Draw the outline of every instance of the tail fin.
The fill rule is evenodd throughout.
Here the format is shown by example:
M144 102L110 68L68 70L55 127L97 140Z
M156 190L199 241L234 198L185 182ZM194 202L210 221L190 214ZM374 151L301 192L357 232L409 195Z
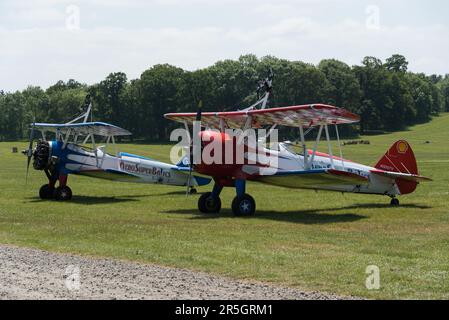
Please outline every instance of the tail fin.
M406 173L404 174L419 175L415 156L413 151L410 145L406 141L402 140L396 142L386 153L379 161L375 166L375 168L381 170L391 172ZM409 181L399 178L395 179L395 180L401 194L408 194L414 192L417 186L418 182Z
M406 141L402 140L396 142L386 153L379 161L375 166L376 169L393 172L405 173L409 174L418 175L418 171L416 159L413 151L410 145Z

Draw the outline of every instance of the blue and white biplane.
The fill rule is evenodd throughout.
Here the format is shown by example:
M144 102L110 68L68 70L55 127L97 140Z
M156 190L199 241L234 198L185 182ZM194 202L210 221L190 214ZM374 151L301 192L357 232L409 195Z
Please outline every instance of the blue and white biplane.
M187 157L183 158L177 166L148 158L124 152L117 152L115 138L132 135L129 131L113 125L101 122L88 122L92 107L90 100L87 105L87 110L80 116L65 124L37 123L32 123L29 148L22 152L28 157L27 168L27 179L31 160L34 169L44 171L49 182L40 188L39 195L41 199L71 200L72 192L67 184L68 174L75 174L116 181L158 184L187 187L187 192L196 193L195 187L208 184L211 179L192 174ZM40 132L42 136L38 141L36 148L33 148L35 132ZM55 135L53 140L49 141L45 138L48 131ZM108 148L112 144L114 148L114 155L107 153ZM87 147L88 143L92 147Z

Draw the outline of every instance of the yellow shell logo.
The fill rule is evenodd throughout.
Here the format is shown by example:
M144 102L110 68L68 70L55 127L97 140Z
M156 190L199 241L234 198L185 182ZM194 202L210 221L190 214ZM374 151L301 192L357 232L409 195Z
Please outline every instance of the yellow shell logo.
M409 147L407 142L404 141L402 141L398 143L397 148L398 152L402 154L406 153L407 152Z

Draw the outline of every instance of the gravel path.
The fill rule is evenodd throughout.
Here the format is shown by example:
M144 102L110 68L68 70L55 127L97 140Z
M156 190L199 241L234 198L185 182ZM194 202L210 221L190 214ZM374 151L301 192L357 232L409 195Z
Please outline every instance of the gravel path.
M208 275L204 273L172 268L108 259L97 259L65 254L57 254L39 250L0 245L0 299L219 299L262 299L341 299L341 297L315 292L304 292L299 290L255 283L238 281L227 278Z

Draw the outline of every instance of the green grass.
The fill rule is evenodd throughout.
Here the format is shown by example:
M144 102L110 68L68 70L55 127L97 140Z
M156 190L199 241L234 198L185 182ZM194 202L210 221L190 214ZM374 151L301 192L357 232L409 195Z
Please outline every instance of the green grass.
M123 184L74 176L68 179L75 196L71 204L37 199L37 191L45 181L43 173L31 170L28 186L25 186L25 156L11 153L12 147L26 148L26 143L0 143L0 243L39 248L54 251L126 259L192 269L244 279L250 279L302 288L370 298L444 298L449 299L449 187L449 114L445 114L428 124L417 126L406 132L363 138L371 141L371 145L345 146L344 157L367 164L374 164L394 141L406 138L414 148L422 174L434 178L434 182L420 185L416 193L401 198L402 207L391 208L387 197L291 190L250 183L248 190L257 201L258 213L255 218L234 218L229 208L235 192L230 189L224 190L222 199L224 210L218 215L202 215L197 212L197 196L185 197L183 188L151 185ZM168 160L170 146L156 145L121 145L120 150L146 155L162 160ZM381 272L381 290L370 291L365 288L365 268L369 265L378 265ZM210 190L207 186L199 191Z

